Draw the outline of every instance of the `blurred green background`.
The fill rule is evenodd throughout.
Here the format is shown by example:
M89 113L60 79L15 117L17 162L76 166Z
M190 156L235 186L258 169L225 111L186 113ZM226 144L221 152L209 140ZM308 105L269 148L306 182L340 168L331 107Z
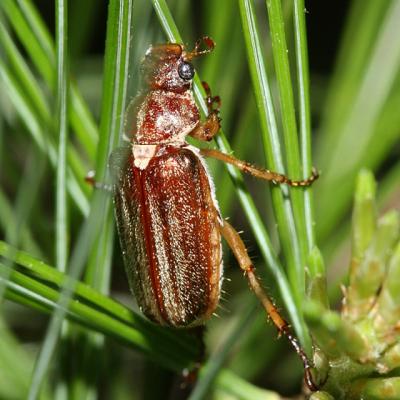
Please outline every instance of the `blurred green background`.
M55 42L59 48L63 38L56 40L56 2L3 0L0 6L0 230L0 264L2 268L0 292L2 319L0 327L0 399L21 399L44 379L40 398L135 399L184 398L186 392L179 390L179 370L195 360L200 344L189 335L155 328L128 310L138 311L127 285L118 243L113 228L110 195L94 194L83 178L93 168L106 179L108 150L116 144L122 123L124 105L139 89L139 63L149 44L166 42L165 34L150 0L133 0L133 8L127 0L122 11L119 3L94 0L68 1L67 58L64 90L62 78L57 84ZM358 0L337 2L306 1L312 132L312 163L322 174L313 188L314 219L309 222L315 230L316 243L324 256L332 305L337 304L350 259L350 217L356 173L364 166L373 170L379 182L378 199L379 212L399 206L400 68L400 11L398 0ZM300 392L302 371L300 362L284 340L277 340L275 329L266 322L231 254L224 248L225 271L224 292L218 314L207 326L206 341L207 353L216 356L215 368L225 367L206 398L225 399L277 398L270 390L289 396ZM249 67L239 3L232 0L166 1L185 44L191 49L196 39L207 34L218 44L212 54L196 61L196 70L222 100L222 127L236 157L267 167L261 132L262 126ZM284 305L274 273L265 269L265 261L253 237L254 224L239 206L235 186L220 163L209 162L222 214L239 230L268 288L282 310ZM277 120L277 132L283 132L286 115L282 115L265 1L253 1L262 51ZM269 185L246 176L245 181L282 265L286 266L285 244L277 226ZM300 118L295 54L294 1L283 0L282 5L296 114ZM54 315L62 319L66 304L58 299L63 287L76 292L74 309L66 314L73 322L63 322L59 341ZM65 271L89 286L74 287L64 279ZM122 44L117 44L118 11L123 15ZM59 134L61 126L67 127L65 152ZM293 152L279 135L283 155ZM105 37L110 41L109 53L105 55ZM63 95L68 112L63 120ZM65 155L64 172L58 161ZM30 255L8 248L4 242ZM66 223L62 222L63 208L66 212ZM59 269L48 268L37 260Z

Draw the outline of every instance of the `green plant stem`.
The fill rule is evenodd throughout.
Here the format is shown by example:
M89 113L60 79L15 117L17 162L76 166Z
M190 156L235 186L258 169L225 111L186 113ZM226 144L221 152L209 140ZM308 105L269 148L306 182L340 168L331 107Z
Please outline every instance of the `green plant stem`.
M68 19L67 14L68 4L67 0L56 0L56 24L57 78L57 84L56 127L56 131L59 132L58 151L57 174L56 213L56 265L58 270L65 272L67 261L67 248L68 240L66 184L67 175L66 172L67 161L66 152L68 137L68 127L67 116L68 110L67 106L68 96L67 76L68 70L68 61L67 50L68 46L67 39L68 35L67 31Z
M37 147L33 147L27 156L24 167L23 177L19 182L17 194L14 203L13 212L15 216L15 223L7 226L5 233L6 239L15 246L19 246L21 239L21 235L34 207L40 188L40 182L43 176L45 169L45 161L41 156ZM0 286L0 306L4 305L3 304L4 291L5 287L3 283ZM6 280L8 271L2 271L0 275ZM12 262L8 260L7 266L12 268ZM11 248L10 255L15 251Z
M121 2L110 1L109 12L107 27L103 89L99 135L99 143L96 158L96 179L101 182L109 182L108 160L111 151L116 148L122 135L123 119L125 108L126 90L127 84L131 30L132 0ZM102 222L102 227L90 256L87 270L85 274L85 282L105 294L109 293L112 255L114 247L114 225L113 210L111 202L111 195L106 199L104 211L100 218ZM104 336L97 334L88 334L83 351L87 356L82 359L86 364L89 377L87 381L92 384L92 391L97 390L99 377L101 373L101 368L92 372L89 366L97 361L99 350L101 353L104 346Z
M243 330L250 324L255 315L256 308L253 301L242 313L240 318L232 332L224 342L220 349L213 353L201 370L201 378L197 381L196 385L187 400L199 400L204 399L217 376L219 371L221 370L232 348L242 335Z
M390 378L362 379L355 382L352 389L349 399L354 400L362 399L365 400L397 400L400 396L400 377L388 377Z
M154 325L144 320L139 316L134 314L124 306L102 295L98 292L83 284L75 284L75 293L82 295L70 300L67 308L62 310L67 318L84 326L115 338L144 353L152 360L169 369L179 372L188 367L192 367L192 361L198 354L198 344L187 334L178 334ZM24 273L12 271L9 279L6 283L7 287L7 298L47 313L56 313L59 309L59 303L60 291L48 286ZM114 315L109 314L101 304L104 300L114 311ZM60 283L69 282L64 275ZM0 270L9 268L0 263ZM94 306L93 300L100 303L100 307ZM116 309L119 309L120 315L115 315Z
M232 372L228 370L223 370L217 378L216 387L229 395L235 396L233 398L237 399L246 400L279 400L282 398L278 394L272 391L261 389L252 385L238 376ZM221 397L222 399L227 397Z
M374 144L387 143L388 135L392 136L391 130L377 130L377 124L381 122L381 118L385 113L385 108L390 102L392 96L397 97L397 91L392 92L392 88L397 85L400 68L400 45L392 39L399 36L400 32L398 21L400 17L400 4L397 0L390 2L371 2L372 5L378 4L385 4L387 8L378 33L369 53L369 57L363 67L361 77L357 80L359 84L349 104L349 108L345 115L340 114L339 120L341 125L333 132L335 143L328 147L330 154L325 158L321 159L321 163L324 167L324 178L319 185L320 196L317 209L320 215L325 214L319 220L318 229L320 238L324 240L331 230L344 214L351 200L356 174L359 168L370 165L377 156ZM337 188L333 206L329 189L333 187ZM398 119L398 113L394 113L388 116L392 119ZM391 148L389 147L384 151L389 152ZM378 131L380 136L374 137Z
M294 12L293 16L296 54L296 63L297 71L300 131L301 161L302 178L306 179L312 168L311 127L310 95L309 90L309 74L306 27L305 16L305 7L304 0L293 0ZM309 254L316 244L315 237L315 220L313 202L313 191L311 187L306 187L303 191L304 200L305 224L305 231L307 240L302 240L308 244L306 246Z
M68 84L67 80L68 70L68 7L68 0L56 0L56 72L57 81L56 90L56 105L55 116L56 137L58 131L58 152L56 172L57 176L56 181L56 216L55 220L56 262L56 267L60 272L65 272L68 258L68 239L69 235L68 228L67 195L66 183L67 175L67 154L68 132ZM57 398L67 397L68 393L68 379L65 374L61 373L57 382L55 391ZM62 328L63 347L68 337L69 327L66 320ZM38 394L32 396L31 388L28 395L32 398L36 398ZM66 361L61 359L61 362Z
M57 67L57 88L56 93L57 97L56 112L56 128L59 132L57 169L56 208L56 266L61 272L65 272L67 261L67 215L66 192L66 161L67 125L67 27L68 21L67 16L68 0L56 0L56 15ZM29 390L28 399L33 400L40 396L40 392L45 375L49 366L52 351L48 345L49 340L45 341L41 353L33 371L32 380ZM47 357L42 356L46 353Z
M269 24L274 64L279 91L279 95L282 118L283 134L287 164L287 170L290 177L298 179L303 176L301 169L296 118L293 91L284 26L284 22L281 1L279 0L266 0L268 12ZM298 239L306 236L304 205L304 196L302 191L295 189L290 191L291 201L297 234L296 241L300 251L300 257L296 260L295 269L292 273L289 269L289 278L293 287L297 287L302 300L304 297L304 269L305 261L309 251L307 241Z
M31 58L33 63L43 78L50 89L53 89L56 82L55 77L55 67L56 57L54 47L50 34L35 7L29 0L18 0L18 4L13 0L4 0L0 2L0 8L3 10L20 41ZM87 106L74 83L71 83L70 91L71 101L71 109L69 115L69 120L90 160L93 161L97 142L98 131L92 116L89 111Z
M260 42L253 6L251 0L239 0L242 22L249 61L249 65L261 123L264 148L268 164L272 170L284 172L284 169L273 103L264 64ZM296 332L302 344L307 351L311 351L311 343L306 326L301 316L300 305L304 296L304 269L293 210L288 187L282 185L271 189L273 202L280 238L280 242L288 264L288 273L291 284L291 290L296 303L298 317L302 327L300 332L296 327Z
M57 147L53 138L48 136L48 131L53 131L50 121L50 115L46 123L41 120L32 106L26 97L25 89L19 85L18 80L5 65L0 58L0 76L10 99L17 111L26 128L44 155L46 154L55 169L57 165ZM69 192L82 214L88 215L88 203L85 192L88 192L88 188L84 186L82 180L77 178L84 176L84 169L75 149L68 147L68 176L67 183Z
M2 230L5 231L11 226L17 226L18 222L17 220L17 216L5 194L0 189L0 225ZM32 234L32 233L26 225L25 227L21 228L20 237L21 247L27 251L28 251L40 258L44 258L42 251Z

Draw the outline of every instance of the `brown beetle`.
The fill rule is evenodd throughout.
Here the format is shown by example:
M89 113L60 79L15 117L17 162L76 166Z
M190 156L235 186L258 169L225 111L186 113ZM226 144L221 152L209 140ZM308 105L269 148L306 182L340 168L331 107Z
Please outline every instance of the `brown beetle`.
M149 48L142 64L142 71L146 89L134 99L128 109L126 121L126 133L129 144L123 150L119 149L113 155L111 163L115 172L114 197L116 217L121 245L129 282L141 309L148 318L160 324L175 327L191 327L201 325L212 315L218 303L221 289L222 269L221 235L225 238L246 275L251 286L280 332L286 335L301 357L305 366L307 382L313 388L308 359L289 330L288 326L262 288L241 238L231 225L221 218L214 192L213 184L202 155L212 157L234 165L243 171L265 180L297 186L310 185L317 177L315 170L309 179L294 182L284 175L261 169L216 150L194 148L185 141L187 135L206 141L210 141L220 128L218 115L219 97L212 97L206 84L209 115L202 123L191 89L194 69L190 61L194 58L211 51L215 44L210 38L206 37L196 43L195 49L189 53L181 44L164 44ZM202 42L206 48L200 51Z

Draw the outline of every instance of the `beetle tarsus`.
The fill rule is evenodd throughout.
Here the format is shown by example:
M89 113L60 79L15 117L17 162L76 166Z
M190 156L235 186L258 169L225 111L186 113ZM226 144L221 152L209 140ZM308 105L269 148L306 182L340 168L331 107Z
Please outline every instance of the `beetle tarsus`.
M312 167L312 171L310 176L308 178L301 180L294 180L290 179L284 175L280 173L281 180L277 180L277 179L274 180L276 184L284 183L294 187L304 187L312 185L314 181L315 181L319 178L319 174L318 170L314 167Z
M304 379L307 386L311 391L316 391L320 388L314 381L314 376L313 378L312 370L314 366L305 353L303 349L300 345L296 337L292 334L290 330L290 326L287 324L282 327L280 331L281 334L285 335L300 358L303 364L304 372Z

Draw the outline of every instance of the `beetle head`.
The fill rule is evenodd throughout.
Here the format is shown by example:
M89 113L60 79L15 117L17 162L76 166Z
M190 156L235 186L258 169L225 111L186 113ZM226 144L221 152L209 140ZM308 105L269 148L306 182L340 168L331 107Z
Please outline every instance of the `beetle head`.
M146 83L152 90L159 89L180 93L190 89L192 80L194 76L195 71L191 61L194 58L211 52L215 45L212 39L208 37L204 37L197 41L193 51L187 52L183 45L173 43L151 46L147 51L144 59L142 63L142 69L144 78ZM203 43L205 48L201 49Z

